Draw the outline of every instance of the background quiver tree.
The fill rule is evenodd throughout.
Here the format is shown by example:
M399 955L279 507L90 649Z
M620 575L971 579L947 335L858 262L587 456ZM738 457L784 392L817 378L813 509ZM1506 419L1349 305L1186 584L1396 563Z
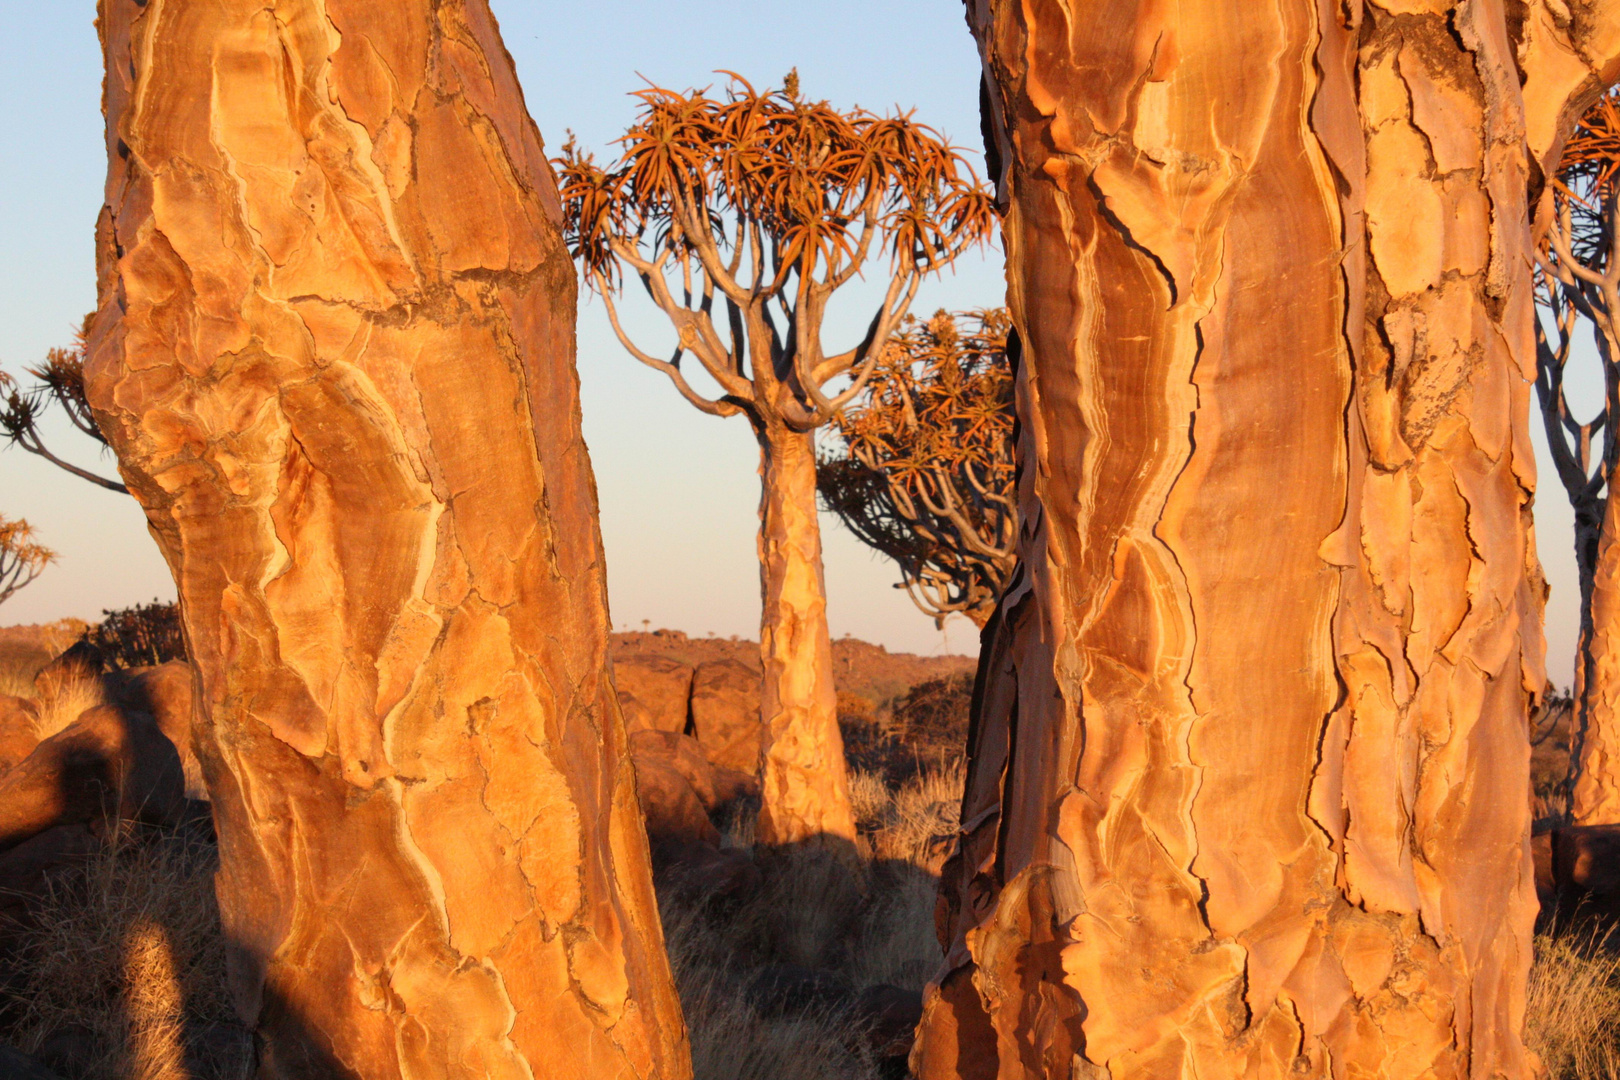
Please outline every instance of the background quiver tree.
M767 734L762 752L762 804L757 834L765 843L791 843L821 835L854 838L854 823L838 727L817 513L813 433L862 392L923 281L989 237L994 217L989 196L956 148L907 114L882 117L804 99L792 72L781 91L759 91L736 75L723 97L651 87L637 93L642 108L615 163L604 168L570 142L559 159L568 243L589 288L601 295L621 344L642 363L665 374L688 402L711 416L747 416L761 452L762 716ZM832 351L823 342L824 321L835 292L886 262L882 295L861 338ZM667 360L633 342L621 323L615 295L627 270L678 332ZM689 380L688 353L718 389L708 397Z
M1610 497L1610 482L1620 451L1620 324L1620 260L1614 257L1620 226L1616 197L1620 176L1620 98L1612 88L1583 115L1565 146L1557 175L1543 199L1537 292L1537 394L1550 453L1574 513L1575 550L1580 594L1580 617L1570 738L1569 816L1576 825L1620 823L1620 583L1619 508ZM1581 330L1589 331L1604 385L1600 407L1584 422L1577 418L1567 380ZM1581 401L1579 411L1590 410L1590 401Z
M23 519L10 519L0 514L0 604L4 602L36 578L56 557L54 552L35 541L33 528Z
M818 463L818 487L823 503L861 540L900 565L903 587L916 605L941 625L950 614L963 613L982 629L1016 564L1017 499L1013 435L1013 374L1008 359L1009 317L1005 307L952 314L940 311L925 323L912 318L891 341L861 396L832 421L838 438Z
M127 494L128 490L124 484L73 464L54 453L46 445L39 423L54 404L77 430L97 443L101 451L107 452L109 447L92 414L85 392L83 369L87 339L95 313L86 316L70 347L49 350L43 363L23 370L35 380L32 386L24 388L10 375L0 371L0 432L10 443L42 458L73 475L109 490Z

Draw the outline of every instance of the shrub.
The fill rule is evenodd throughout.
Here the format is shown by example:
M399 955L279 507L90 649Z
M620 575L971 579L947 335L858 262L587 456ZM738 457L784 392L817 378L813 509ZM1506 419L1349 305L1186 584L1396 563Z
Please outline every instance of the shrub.
M103 612L104 621L89 630L81 640L97 649L111 668L126 668L186 659L186 651L178 604L155 600L151 603Z
M893 727L902 739L920 750L941 752L948 759L965 757L974 679L972 674L962 673L928 680L913 687L894 707Z

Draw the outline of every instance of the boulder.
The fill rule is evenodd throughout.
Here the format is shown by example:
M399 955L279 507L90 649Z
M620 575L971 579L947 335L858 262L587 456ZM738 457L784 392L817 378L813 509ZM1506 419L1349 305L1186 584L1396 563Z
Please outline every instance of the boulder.
M60 871L84 859L99 847L99 842L84 824L66 824L47 829L0 854L0 956L10 947L8 932L25 925L32 905L47 894L51 877Z
M679 733L686 731L688 720L688 705L693 683L693 667L665 656L633 653L614 657L614 681L628 731L649 729Z
M159 728L175 747L179 755L185 779L186 797L206 802L207 794L200 765L193 749L193 670L186 661L172 661L160 665L128 669L114 697L120 707L149 715L155 719Z
M33 702L27 699L0 694L0 774L8 771L28 756L40 741L36 731L38 711Z
M1568 826L1552 830L1550 845L1550 874L1554 902L1561 917L1592 918L1611 923L1620 920L1620 825L1591 825L1587 826Z
M649 839L655 843L703 843L718 845L720 838L701 801L686 778L667 759L656 757L637 758L632 755L637 777L637 792Z
M711 812L740 798L759 795L759 785L754 777L712 764L705 755L701 744L689 736L669 732L643 729L629 734L630 755L634 761L655 760L668 764L686 779L706 810Z
M149 715L106 705L86 710L73 724L40 743L27 758L0 778L0 851L8 850L52 827L73 823L97 823L113 817L176 825L187 817L183 772L177 751Z
M709 760L717 765L751 775L758 774L762 732L759 715L760 674L737 660L725 659L701 664L694 673L691 696L693 732Z

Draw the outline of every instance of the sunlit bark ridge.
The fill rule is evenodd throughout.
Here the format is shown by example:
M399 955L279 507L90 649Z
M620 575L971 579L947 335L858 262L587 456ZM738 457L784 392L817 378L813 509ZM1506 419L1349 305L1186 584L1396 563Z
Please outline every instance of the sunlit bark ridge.
M575 277L561 237L558 191L485 0L286 0L280 3L102 0L109 182L98 232L100 302L85 370L90 402L176 578L198 682L199 742L222 852L218 891L238 1008L260 1035L262 1077L689 1077L685 1038L662 943L622 724L608 672L605 588L593 482L580 427L574 356Z
M960 852L944 873L940 924L949 955L929 998L913 1065L918 1077L1530 1076L1520 1037L1535 902L1529 857L1527 705L1542 688L1541 581L1528 517L1535 477L1526 424L1534 358L1529 201L1566 125L1614 69L1615 6L1472 3L1091 4L970 0L968 17L985 57L987 126L1000 160L1011 312L1024 344L1020 383L1022 569L988 629L976 702Z

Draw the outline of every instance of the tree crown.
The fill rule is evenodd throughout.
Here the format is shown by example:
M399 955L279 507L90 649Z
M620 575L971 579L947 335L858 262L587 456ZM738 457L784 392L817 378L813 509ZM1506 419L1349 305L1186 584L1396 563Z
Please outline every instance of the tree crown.
M33 528L24 519L10 519L0 514L0 603L4 602L38 576L57 557L54 552L35 541Z
M834 421L836 436L817 469L821 500L862 540L901 565L903 586L922 610L938 619L959 611L984 624L1014 565L1017 511L1014 447L1014 380L1008 356L1010 317L1005 308L951 314L941 311L925 322L910 317L883 353L864 394Z
M49 461L66 471L106 489L127 493L127 488L120 482L103 477L64 460L46 446L39 422L53 404L65 415L74 428L95 441L105 453L110 447L94 420L85 391L83 367L92 315L86 316L70 348L50 349L43 364L23 369L36 383L24 390L10 374L0 371L0 433L8 442Z
M857 108L844 112L800 96L794 75L783 90L758 91L738 74L724 95L650 87L635 94L641 104L637 120L620 140L624 152L605 168L570 139L559 158L567 240L589 287L603 296L622 343L641 361L666 373L690 402L715 415L773 412L801 430L823 423L857 392L925 277L938 272L992 234L992 198L957 148L909 114L878 116ZM850 350L827 356L819 338L827 300L881 252L888 254L889 288L863 339ZM660 360L636 347L623 332L612 301L627 266L680 332L672 359ZM686 380L679 362L691 350L723 391L718 399L703 398ZM823 391L827 381L849 374L853 385L834 396ZM724 310L724 336L714 318L717 296ZM770 312L773 302L787 325L779 330Z

